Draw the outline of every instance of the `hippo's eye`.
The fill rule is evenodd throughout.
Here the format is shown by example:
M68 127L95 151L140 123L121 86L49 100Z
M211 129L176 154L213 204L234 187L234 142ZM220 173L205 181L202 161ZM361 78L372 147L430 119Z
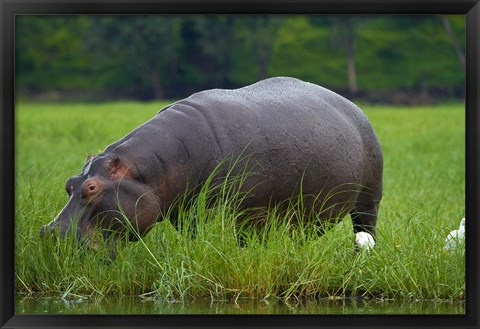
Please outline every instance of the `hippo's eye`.
M100 187L98 181L95 179L88 179L84 184L82 190L82 196L84 197L88 197L93 195L100 191Z

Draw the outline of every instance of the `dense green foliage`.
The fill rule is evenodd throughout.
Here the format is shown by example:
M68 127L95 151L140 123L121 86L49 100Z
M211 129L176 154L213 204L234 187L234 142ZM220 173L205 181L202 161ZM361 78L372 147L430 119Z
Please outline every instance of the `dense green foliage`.
M128 244L113 262L106 261L106 252L93 253L77 248L72 241L40 240L39 229L59 212L68 199L63 186L66 178L79 172L87 153L96 153L153 115L164 103L52 104L20 104L17 111L16 160L16 251L16 291L24 293L42 292L66 298L95 298L103 296L137 295L158 300L189 300L193 298L208 298L214 300L234 299L242 297L300 299L322 296L336 298L352 295L360 295L377 298L462 300L465 295L465 253L463 248L449 252L443 250L444 240L449 231L456 228L465 211L464 140L464 110L459 104L411 109L363 106L379 136L384 152L384 195L379 214L377 246L371 254L355 253L351 221L348 217L320 238L309 227L300 227L289 233L285 218L271 213L271 225L264 231L247 234L245 247L239 246L233 224L237 212L229 197L207 209L204 200L209 188L180 213L186 226L197 220L198 231L196 237L176 231L169 221L158 223L142 241Z
M269 76L293 76L334 89L350 96L364 97L370 100L403 103L428 102L433 97L463 97L464 79L464 16L458 16L241 16L20 16L16 18L16 51L17 89L24 97L41 94L53 99L59 96L85 100L111 98L161 99L182 97L199 90L215 87L234 87L249 84Z

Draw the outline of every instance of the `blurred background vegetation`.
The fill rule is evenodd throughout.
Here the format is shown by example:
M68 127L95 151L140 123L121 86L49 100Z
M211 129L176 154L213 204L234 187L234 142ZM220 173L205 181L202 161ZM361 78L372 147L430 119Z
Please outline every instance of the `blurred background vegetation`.
M210 88L233 88L243 86L271 76L292 76L324 86L350 98L363 100L371 103L416 104L459 99L464 98L465 42L464 16L327 16L243 16L239 15L141 16L16 16L16 92L19 99L48 100L99 101L117 99L149 100L182 98L194 92Z

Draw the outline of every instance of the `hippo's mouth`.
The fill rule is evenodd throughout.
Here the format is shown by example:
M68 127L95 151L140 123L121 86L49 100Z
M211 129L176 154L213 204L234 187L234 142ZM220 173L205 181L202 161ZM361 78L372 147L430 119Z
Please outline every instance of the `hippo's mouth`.
M88 223L85 228L84 233L79 238L80 241L93 251L98 252L105 250L107 251L109 256L112 260L116 258L116 249L118 237L118 234L115 234L112 232L109 233L104 231L100 228L96 226L92 223Z

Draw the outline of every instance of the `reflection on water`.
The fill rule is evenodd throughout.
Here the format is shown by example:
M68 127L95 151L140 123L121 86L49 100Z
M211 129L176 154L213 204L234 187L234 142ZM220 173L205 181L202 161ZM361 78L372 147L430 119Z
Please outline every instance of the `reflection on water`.
M239 299L235 302L231 301L194 300L187 302L168 302L136 297L104 298L99 300L77 299L64 299L56 297L28 297L16 295L16 314L465 314L465 302L429 301L395 301L361 300L350 299L336 300L322 299L297 302L277 300Z

